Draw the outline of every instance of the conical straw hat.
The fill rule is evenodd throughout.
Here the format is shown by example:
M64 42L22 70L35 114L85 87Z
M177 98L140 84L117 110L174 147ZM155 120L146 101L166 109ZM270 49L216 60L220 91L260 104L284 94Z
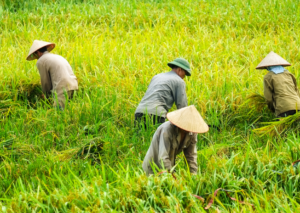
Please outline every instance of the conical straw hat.
M205 122L198 111L197 110L194 105L190 105L192 106L185 107L175 111L168 113L167 116L168 120L173 124L178 127L189 132L198 133L204 133L208 131L209 129L208 125Z
M30 61L31 60L38 59L34 56L31 57L31 53L32 54L37 51L37 50L42 48L46 46L47 46L47 50L50 52L51 51L55 48L55 44L53 43L51 43L43 41L38 40L34 40L34 41L31 47L27 57L26 60Z
M258 69L265 69L266 67L273 66L281 65L282 66L290 66L292 65L280 56L272 51L259 63L259 65L255 68Z

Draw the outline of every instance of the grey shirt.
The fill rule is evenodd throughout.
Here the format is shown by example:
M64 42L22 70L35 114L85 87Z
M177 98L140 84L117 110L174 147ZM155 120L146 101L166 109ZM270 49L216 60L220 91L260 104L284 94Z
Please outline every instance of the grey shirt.
M159 126L154 135L149 148L143 162L142 166L147 175L153 174L152 168L155 165L161 169L163 167L167 170L171 169L175 166L175 162L176 156L183 151L185 157L189 166L191 173L197 173L198 166L197 165L197 145L196 147L197 139L197 133L188 133L180 144L181 135L179 129L174 125L168 121Z
M153 77L144 96L136 109L135 113L140 113L157 115L165 118L167 113L174 103L174 101L178 109L179 109L187 106L187 102L186 89L185 83L182 78L177 75L174 71L169 71L171 72L163 73L159 74Z

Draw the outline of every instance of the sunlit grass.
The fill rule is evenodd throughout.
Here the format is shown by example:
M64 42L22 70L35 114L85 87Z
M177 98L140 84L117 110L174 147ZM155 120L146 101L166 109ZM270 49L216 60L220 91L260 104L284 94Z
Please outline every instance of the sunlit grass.
M261 127L261 122L272 121L275 117L267 109L262 96L264 70L255 70L256 66L264 56L272 50L280 55L292 64L288 69L299 79L299 3L291 0L277 1L242 1L236 0L178 1L142 0L103 1L91 0L53 1L36 0L30 1L16 1L0 0L0 199L0 212L183 212L203 212L216 188L223 188L235 191L231 196L255 205L255 210L249 205L243 205L229 199L223 191L219 193L212 207L212 212L296 212L300 210L299 170L290 164L300 158L299 133L287 127L285 133L275 138L268 134L260 137L251 130ZM134 111L154 74L168 71L167 63L177 57L185 57L192 64L192 76L186 79L188 102L194 104L208 123L219 128L211 128L209 132L198 136L198 160L199 170L197 176L189 176L183 155L178 156L176 169L177 182L168 174L147 178L141 169L142 162L156 128L137 134L133 127ZM53 110L51 102L40 98L40 78L34 62L27 62L25 58L34 39L55 42L57 46L52 52L61 55L69 61L78 79L80 89L64 111ZM204 204L191 195L202 195L205 199Z

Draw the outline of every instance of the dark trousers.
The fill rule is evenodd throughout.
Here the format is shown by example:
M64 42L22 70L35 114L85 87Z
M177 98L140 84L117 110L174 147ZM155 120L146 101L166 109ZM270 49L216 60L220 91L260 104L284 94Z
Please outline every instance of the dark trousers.
M165 122L165 118L156 115L139 113L135 113L135 123L134 121L135 127L138 126L140 130L141 129L143 125L145 129L147 129L149 124L155 125L156 124L161 124Z
M284 112L278 115L278 117L285 117L296 114L296 110L290 110L285 112Z

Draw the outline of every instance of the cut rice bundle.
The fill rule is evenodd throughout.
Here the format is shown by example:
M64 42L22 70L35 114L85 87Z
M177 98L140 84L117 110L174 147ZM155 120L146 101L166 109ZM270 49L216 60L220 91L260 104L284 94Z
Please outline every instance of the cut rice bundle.
M267 135L274 136L278 136L285 132L289 130L293 130L295 131L298 129L299 125L300 116L300 112L297 112L296 114L283 118L277 119L276 121L270 122L265 122L261 124L267 125L253 130L255 133L261 136Z
M62 161L70 160L76 158L86 159L88 158L92 160L93 161L99 161L99 155L102 155L103 151L104 142L103 141L98 139L99 138L94 138L93 140L85 144L81 147L65 150L57 154L57 158Z

